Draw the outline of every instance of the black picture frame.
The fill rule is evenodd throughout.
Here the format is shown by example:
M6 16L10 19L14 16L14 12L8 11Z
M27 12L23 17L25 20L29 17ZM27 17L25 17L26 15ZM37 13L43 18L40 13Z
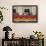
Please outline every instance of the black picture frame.
M15 23L37 23L38 21L38 6L36 5L13 5L12 8L12 22ZM22 12L22 13L21 14L21 12Z

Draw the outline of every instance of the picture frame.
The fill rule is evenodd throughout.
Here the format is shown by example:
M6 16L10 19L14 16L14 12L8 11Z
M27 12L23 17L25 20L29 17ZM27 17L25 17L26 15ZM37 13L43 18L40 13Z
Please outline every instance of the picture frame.
M38 6L36 5L13 5L12 8L12 22L17 23L37 23L38 21Z

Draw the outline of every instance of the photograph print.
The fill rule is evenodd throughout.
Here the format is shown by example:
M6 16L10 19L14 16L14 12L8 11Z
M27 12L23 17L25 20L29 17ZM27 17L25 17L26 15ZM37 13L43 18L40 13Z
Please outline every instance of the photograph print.
M16 23L17 22L21 23L22 22L27 22L25 23L31 22L29 23L34 22L38 22L38 6L36 5L13 5L12 10L12 21Z

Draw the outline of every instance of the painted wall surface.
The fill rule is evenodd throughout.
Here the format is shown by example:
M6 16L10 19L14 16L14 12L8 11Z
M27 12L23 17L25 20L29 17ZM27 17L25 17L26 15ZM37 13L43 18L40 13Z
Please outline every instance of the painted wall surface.
M0 23L0 46L2 46L2 40L4 37L4 33L6 32L3 32L3 27L5 26L9 26L13 29L12 30L10 33L10 37L11 35L14 31L16 35L14 36L17 37L23 37L21 36L26 37L28 37L33 34L33 31L41 31L45 36L46 37L46 0L0 0L0 6L3 6L8 8L8 12L7 10L2 10L3 12L3 18L4 16L3 20L4 19L2 23ZM38 23L13 23L12 20L12 6L14 5L38 5ZM45 46L46 46L46 38L45 39L45 44L44 42Z

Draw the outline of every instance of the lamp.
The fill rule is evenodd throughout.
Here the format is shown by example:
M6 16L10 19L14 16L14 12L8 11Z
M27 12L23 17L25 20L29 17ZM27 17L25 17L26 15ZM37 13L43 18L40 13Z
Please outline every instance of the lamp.
M5 34L5 39L9 39L9 32L8 31L12 31L12 29L8 26L7 26L3 28L3 31L6 31Z

